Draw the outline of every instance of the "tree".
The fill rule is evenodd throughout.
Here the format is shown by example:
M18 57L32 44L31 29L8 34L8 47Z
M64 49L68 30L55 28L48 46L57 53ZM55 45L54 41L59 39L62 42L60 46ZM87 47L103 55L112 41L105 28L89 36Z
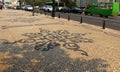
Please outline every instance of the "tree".
M50 0L35 0L34 4L35 2L35 5L39 5L44 3L47 2L52 1ZM33 2L33 0L25 0L26 4L32 4Z
M64 2L66 6L71 7L72 7L76 6L75 2L74 2L71 0L62 0L62 2Z

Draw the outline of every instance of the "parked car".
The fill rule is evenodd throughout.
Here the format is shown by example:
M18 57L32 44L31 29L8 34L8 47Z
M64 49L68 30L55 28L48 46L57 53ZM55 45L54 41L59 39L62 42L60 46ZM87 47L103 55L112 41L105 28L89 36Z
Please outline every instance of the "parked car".
M58 11L62 11L60 10L64 7L56 7L57 12Z
M53 7L50 5L45 5L43 6L39 9L50 12L53 10Z
M80 13L80 14L84 11L81 9L76 7L74 8L73 8L69 11L72 13Z
M22 8L20 9L25 10L25 6L24 5L20 7Z
M62 7L60 11L60 12L69 13L70 12L70 8L68 7Z
M4 4L4 5L7 9L9 6L9 4L5 3Z
M45 11L51 12L53 9L53 7L51 6L47 6Z
M22 8L20 6L16 6L16 9L19 10Z
M40 10L44 10L46 6L44 5L45 6L40 6Z
M30 11L34 10L33 9L32 5L26 5L25 8L25 10Z
M12 9L16 10L17 6L13 6Z

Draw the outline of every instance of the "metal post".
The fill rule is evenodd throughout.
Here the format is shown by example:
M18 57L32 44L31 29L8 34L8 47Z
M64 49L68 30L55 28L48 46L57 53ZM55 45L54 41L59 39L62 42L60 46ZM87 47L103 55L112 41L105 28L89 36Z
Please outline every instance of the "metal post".
M104 30L106 25L105 24L105 20L103 20L103 28Z
M46 12L44 12L45 14L46 17Z
M60 14L59 12L58 18L60 18Z
M80 22L81 23L83 23L83 20L81 15Z
M32 16L34 16L34 6L35 0L33 0L33 7Z
M68 15L68 22L70 19L70 15Z
M52 7L53 7L52 14L52 15L50 16L55 17L55 0L52 0L52 4L53 2Z
M42 10L40 10L40 14L42 14Z

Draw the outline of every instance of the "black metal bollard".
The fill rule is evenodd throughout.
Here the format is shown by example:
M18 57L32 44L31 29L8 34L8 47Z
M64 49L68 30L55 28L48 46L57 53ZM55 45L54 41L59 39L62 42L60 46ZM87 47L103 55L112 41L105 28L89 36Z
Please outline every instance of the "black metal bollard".
M54 19L55 15L55 0L52 0L52 9L53 7L51 15Z
M46 16L46 11L45 14Z
M68 22L70 19L70 15L68 15Z
M81 15L80 19L80 23L83 23L83 20Z
M35 14L35 12L33 8L32 15L33 17Z
M35 5L35 0L33 0L33 4L31 5L33 5L33 9L32 13L33 17L35 14L35 10L34 3Z
M40 14L42 14L42 11L40 11Z
M60 14L59 12L58 18L60 18Z
M106 23L105 25L105 20L103 20L103 29L105 29Z

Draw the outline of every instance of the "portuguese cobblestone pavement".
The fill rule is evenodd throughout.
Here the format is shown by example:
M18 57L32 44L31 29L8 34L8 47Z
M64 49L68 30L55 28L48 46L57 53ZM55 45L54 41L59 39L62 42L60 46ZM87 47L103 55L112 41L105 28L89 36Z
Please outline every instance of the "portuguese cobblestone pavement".
M120 38L119 31L108 29L103 30L99 27L95 26L91 26L85 23L81 24L79 22L73 21L68 21L65 19L51 18L50 16L46 16L43 14L36 13L33 17L31 12L30 12L19 10L11 10L5 9L7 10L1 10L0 13L0 72L120 72Z

